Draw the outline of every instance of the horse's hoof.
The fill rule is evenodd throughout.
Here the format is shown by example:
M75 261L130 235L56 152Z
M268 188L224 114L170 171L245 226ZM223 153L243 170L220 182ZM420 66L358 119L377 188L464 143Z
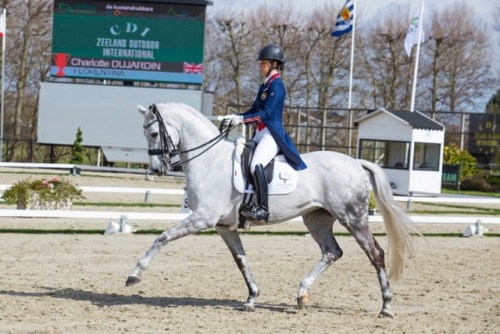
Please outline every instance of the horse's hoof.
M394 318L394 313L393 315L392 311L383 309L380 313L379 316L379 318L385 317L390 318Z
M299 309L303 309L304 308L306 303L307 303L309 299L309 295L307 294L306 294L302 296L297 298L297 301Z
M255 311L255 306L252 304L244 304L241 309L243 311L247 312L251 312Z
M131 276L133 275L129 276L126 282L126 287L128 287L136 284L140 282L141 280L141 278L137 276Z

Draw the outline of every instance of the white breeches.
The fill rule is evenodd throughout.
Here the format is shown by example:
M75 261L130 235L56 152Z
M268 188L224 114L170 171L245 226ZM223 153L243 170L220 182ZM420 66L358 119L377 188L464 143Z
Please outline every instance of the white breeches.
M250 166L252 175L255 171L255 166L261 163L264 167L279 153L279 148L270 132L267 127L261 130L257 130L253 138L252 139L258 144L255 150Z

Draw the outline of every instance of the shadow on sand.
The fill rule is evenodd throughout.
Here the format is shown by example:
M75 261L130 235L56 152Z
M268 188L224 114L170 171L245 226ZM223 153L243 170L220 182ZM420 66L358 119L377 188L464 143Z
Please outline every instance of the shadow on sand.
M45 297L67 299L77 301L87 301L99 307L107 307L129 305L143 305L157 307L173 308L180 307L204 307L242 310L242 301L225 299L202 298L188 297L147 297L136 294L132 295L122 295L115 293L101 293L93 291L75 289L71 288L58 289L50 287L40 287L46 291L32 292L5 290L0 291L0 296L8 296L26 298L47 298ZM256 309L262 309L274 312L278 312L295 313L300 312L296 305L260 303L256 303ZM313 305L307 308L318 308ZM336 312L339 310L329 310ZM324 307L318 307L323 309Z

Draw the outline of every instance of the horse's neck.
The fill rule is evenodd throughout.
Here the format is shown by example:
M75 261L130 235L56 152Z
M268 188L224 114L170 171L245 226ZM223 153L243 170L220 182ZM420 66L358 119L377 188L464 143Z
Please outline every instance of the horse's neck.
M186 110L178 109L176 115L171 119L175 119L175 125L180 136L179 145L178 149L182 152L196 148L216 138L219 134L218 129L207 119L202 115L192 110ZM183 165L188 180L192 178L206 177L208 170L216 170L225 165L224 161L231 165L231 156L233 145L225 140L222 140L209 149L209 147L215 143L210 143L198 149L185 153L181 154L181 160L193 159ZM193 182L190 183L198 183L199 179Z
M216 128L205 117L200 114L192 112L179 112L176 118L179 120L177 125L180 137L179 144L179 150L184 151L189 150L199 146L209 141L214 138L219 134Z

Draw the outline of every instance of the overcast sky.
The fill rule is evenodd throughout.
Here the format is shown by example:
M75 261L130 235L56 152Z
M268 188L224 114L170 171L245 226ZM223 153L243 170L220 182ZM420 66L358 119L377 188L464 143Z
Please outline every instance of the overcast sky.
M345 0L208 0L213 2L213 9L227 6L231 7L233 6L246 8L260 5L266 3L272 4L282 1L302 10L310 9L329 2L339 7L345 3ZM363 12L369 15L376 14L379 10L396 5L405 5L413 11L418 12L421 2L417 0L356 0L356 7L363 8ZM483 17L487 17L488 21L492 20L493 12L492 7L496 0L463 0L467 3L474 7L474 10ZM425 10L425 14L432 12L432 11L460 1L462 0L426 0L424 6Z
M500 26L494 26L493 19L494 15L500 6L500 2L496 0L426 0L424 7L424 16L423 20L425 26L425 21L433 11L449 6L460 1L463 1L472 7L477 15L476 18L486 23L492 35L492 41L496 46L497 59L500 59ZM332 3L340 8L345 2L345 0L211 0L214 6L208 6L209 11L223 8L244 8L255 7L266 3L271 4L282 2L289 4L301 12L309 10L327 3ZM407 8L412 13L418 13L420 9L421 1L417 0L355 0L357 8L368 18L393 6L402 6ZM336 19L332 18L332 26Z

